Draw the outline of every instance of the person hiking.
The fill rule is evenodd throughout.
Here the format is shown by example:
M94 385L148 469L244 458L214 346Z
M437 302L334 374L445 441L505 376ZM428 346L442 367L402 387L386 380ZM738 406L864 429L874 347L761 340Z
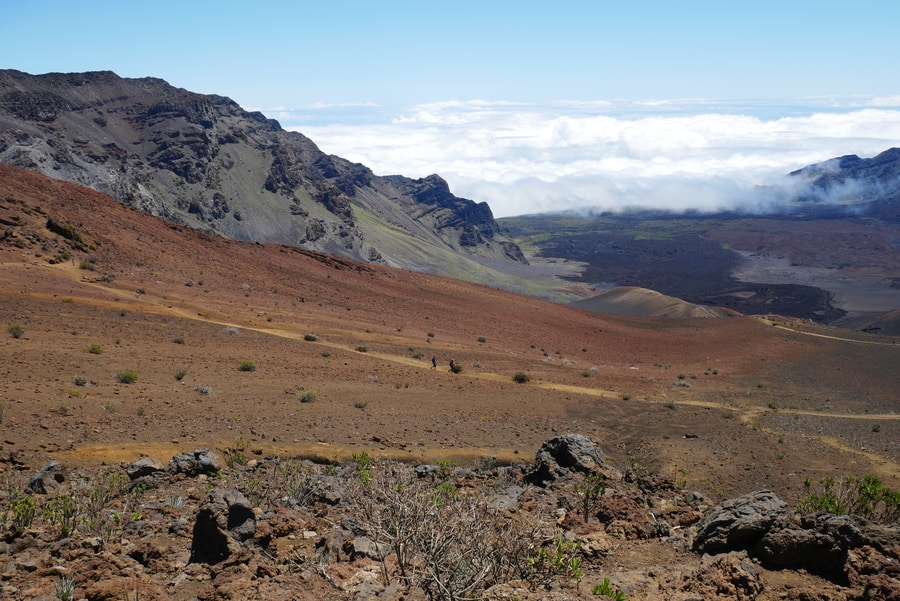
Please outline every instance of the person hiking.
M433 356L431 360L432 365L432 369L436 369L437 363L437 357L435 356Z
M452 372L454 369L455 363L453 359L450 359L449 364L449 370Z

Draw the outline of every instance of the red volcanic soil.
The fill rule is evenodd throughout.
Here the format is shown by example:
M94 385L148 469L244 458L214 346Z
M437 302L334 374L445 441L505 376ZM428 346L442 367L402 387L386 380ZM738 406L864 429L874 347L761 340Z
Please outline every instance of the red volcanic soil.
M4 329L2 337L0 459L35 469L53 457L70 466L132 460L146 454L162 459L198 447L225 448L244 440L254 452L340 460L360 451L414 461L446 459L463 462L490 455L502 461L530 462L541 443L554 434L577 432L592 436L615 464L639 463L684 481L715 499L769 486L786 500L797 500L805 477L872 473L898 488L900 353L895 341L771 318L735 316L710 319L629 318L598 314L450 279L355 262L282 245L239 243L165 222L127 208L101 194L0 165L0 302ZM120 384L116 375L129 370L137 381ZM462 373L449 373L450 358L463 365ZM520 370L531 377L526 384L513 381ZM18 339L5 329L18 324ZM314 402L300 402L310 392Z

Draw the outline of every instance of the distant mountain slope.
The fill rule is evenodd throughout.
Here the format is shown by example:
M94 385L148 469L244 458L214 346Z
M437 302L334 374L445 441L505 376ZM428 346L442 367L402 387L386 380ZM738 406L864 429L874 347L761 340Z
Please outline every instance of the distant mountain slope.
M871 158L861 158L855 155L847 155L804 167L791 173L792 177L808 179L810 184L798 200L820 204L827 203L847 208L855 212L893 223L900 223L900 148L891 148Z
M226 97L193 93L154 78L126 79L109 72L33 75L7 69L0 72L0 161L93 188L150 214L238 240L284 243L367 261L432 272L501 285L505 277L489 266L527 262L518 246L501 233L488 205L453 196L444 180L435 175L421 179L377 176L364 166L322 153L307 136L283 130L278 123L257 112L248 112Z

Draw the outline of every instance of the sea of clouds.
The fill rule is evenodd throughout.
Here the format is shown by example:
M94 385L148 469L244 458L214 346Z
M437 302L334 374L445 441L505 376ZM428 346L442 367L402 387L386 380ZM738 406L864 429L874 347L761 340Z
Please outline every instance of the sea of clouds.
M717 102L692 100L647 102L561 102L544 105L480 101L432 103L398 109L368 105L316 106L301 110L263 109L268 116L279 120L285 128L307 134L322 150L368 166L377 174L422 177L436 172L448 181L454 195L488 203L497 217L563 210L616 211L631 208L714 211L732 209L771 211L791 197L798 182L786 174L807 165L848 154L870 157L900 144L900 97L836 102Z

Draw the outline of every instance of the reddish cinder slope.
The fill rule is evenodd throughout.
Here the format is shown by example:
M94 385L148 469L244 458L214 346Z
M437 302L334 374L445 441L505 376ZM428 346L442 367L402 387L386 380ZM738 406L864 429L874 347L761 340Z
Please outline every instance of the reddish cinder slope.
M166 461L173 453L200 446L224 448L241 440L255 452L302 455L337 461L361 450L415 461L493 456L506 461L530 461L542 441L554 434L575 431L594 437L619 464L637 461L659 471L685 470L693 487L718 496L770 485L786 498L799 493L803 479L846 469L896 479L898 458L896 404L898 349L883 339L845 340L841 330L811 330L809 326L772 327L772 322L746 317L671 320L606 316L446 278L359 263L286 246L234 242L148 217L94 192L0 164L0 302L4 325L19 325L21 337L2 336L0 459L35 467L52 457L71 463L129 460L146 453ZM116 380L119 372L134 371L138 381L126 385ZM447 371L450 358L464 366L461 374ZM520 370L531 377L525 385L512 380ZM243 361L253 362L252 372L238 369ZM299 402L308 392L315 402Z

